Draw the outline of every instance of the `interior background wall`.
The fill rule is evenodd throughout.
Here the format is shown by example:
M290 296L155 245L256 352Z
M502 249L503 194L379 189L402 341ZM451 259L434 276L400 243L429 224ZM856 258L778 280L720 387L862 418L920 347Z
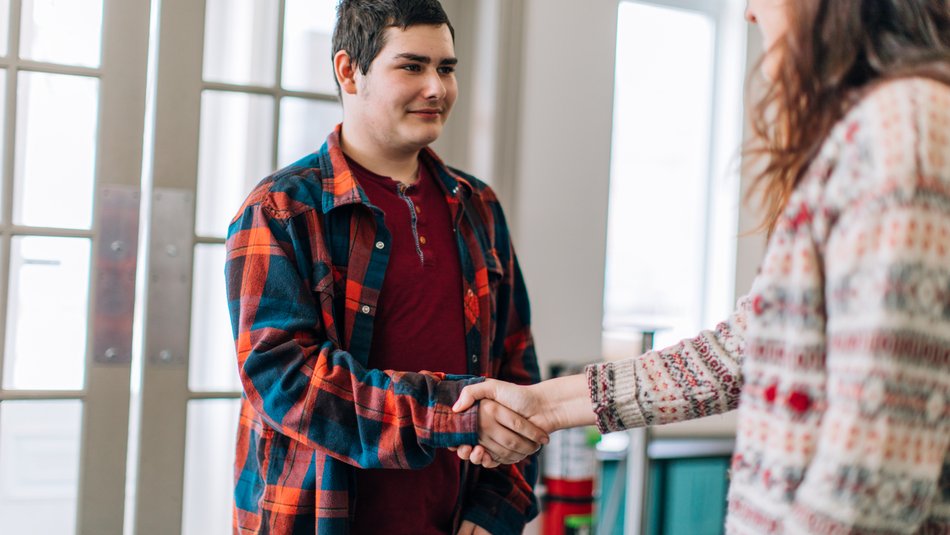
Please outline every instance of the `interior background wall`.
M552 362L587 362L600 356L607 199L609 176L617 0L447 0L443 2L456 28L456 49L462 63L459 74L460 97L449 126L437 149L451 162L490 183L502 198L532 300L532 324L543 370Z
M618 0L442 0L456 28L456 49L462 65L459 73L460 97L446 132L437 148L449 162L491 183L504 203L531 298L533 330L543 371L552 362L584 363L600 358L609 179L611 151L614 75ZM745 206L740 213L736 265L736 297L745 293L751 285L765 245L761 235L747 233L756 226L755 214ZM754 28L749 28L749 67L753 67L761 46Z

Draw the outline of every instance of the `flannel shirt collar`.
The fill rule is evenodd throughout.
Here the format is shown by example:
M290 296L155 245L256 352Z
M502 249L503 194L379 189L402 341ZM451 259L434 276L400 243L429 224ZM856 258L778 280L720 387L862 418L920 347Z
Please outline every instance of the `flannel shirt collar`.
M337 125L317 154L317 161L323 188L322 207L325 214L338 207L351 204L369 204L367 196L357 182L347 162L341 147L340 139L343 123ZM451 170L431 148L425 146L424 151L431 160L441 182L451 197L458 199L459 195L471 196L474 188L471 183Z

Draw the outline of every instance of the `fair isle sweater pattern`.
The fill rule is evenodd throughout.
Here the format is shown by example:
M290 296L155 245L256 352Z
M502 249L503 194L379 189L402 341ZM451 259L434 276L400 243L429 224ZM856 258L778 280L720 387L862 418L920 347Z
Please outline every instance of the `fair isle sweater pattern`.
M602 431L668 423L738 409L738 433L731 469L726 532L733 535L950 534L950 177L950 87L933 81L914 78L887 82L868 92L833 129L788 204L774 231L754 285L728 320L674 346L617 362L590 366L587 371L592 402Z

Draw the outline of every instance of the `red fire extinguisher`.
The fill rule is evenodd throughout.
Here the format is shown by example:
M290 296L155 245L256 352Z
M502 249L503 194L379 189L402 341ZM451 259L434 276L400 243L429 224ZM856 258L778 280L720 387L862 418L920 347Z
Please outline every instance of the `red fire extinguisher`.
M542 473L542 480L545 486L545 492L542 498L542 535L586 535L592 533L594 504L594 481L596 470L595 448L596 436L592 442L591 428L575 428L558 431L551 434L549 443L544 449L542 455L543 468Z

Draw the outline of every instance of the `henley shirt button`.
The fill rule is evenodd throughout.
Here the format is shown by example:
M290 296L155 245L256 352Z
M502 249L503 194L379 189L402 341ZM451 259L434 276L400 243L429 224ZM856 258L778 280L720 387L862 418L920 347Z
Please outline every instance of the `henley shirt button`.
M419 241L421 245L425 245L427 244L427 240L425 236L420 236Z
M377 249L384 249L385 245L383 241L378 241L375 246L376 246Z
M369 314L370 310L371 310L369 306L367 305L363 305L361 309L361 311L365 314Z
M473 354L471 358L473 363L476 363L478 359L477 355Z

